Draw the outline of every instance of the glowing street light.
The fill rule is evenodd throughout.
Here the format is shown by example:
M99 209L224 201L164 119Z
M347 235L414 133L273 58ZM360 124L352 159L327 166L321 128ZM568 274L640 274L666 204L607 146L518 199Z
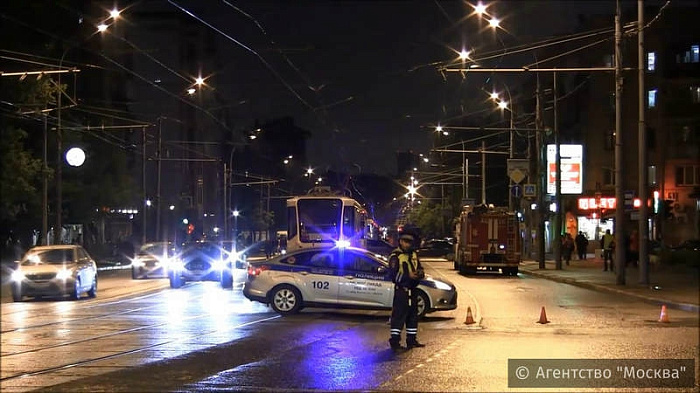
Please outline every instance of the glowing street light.
M499 98L499 94L494 92L490 94L490 98L493 100L498 100Z
M195 83L196 85L201 86L204 84L204 78L203 78L200 76L196 78Z
M194 95L196 91L197 90L193 88L189 88L187 91L188 94L190 95Z
M497 28L500 26L500 22L498 19L494 18L493 18L489 20L489 26L493 28Z
M464 49L463 48L459 55L460 60L464 61L468 59L471 53L471 52Z
M120 11L118 9L114 8L114 9L110 11L110 16L111 18L116 20L120 15Z
M108 25L102 23L98 25L97 28L100 33L102 33L106 31L108 27Z
M498 107L501 109L506 109L508 107L508 103L504 101L500 101L498 104Z
M77 147L73 147L67 151L65 155L66 161L70 166L77 167L82 166L85 161L86 155L85 157L85 152L81 149Z
M479 15L483 15L486 11L487 6L480 2L475 6L474 7L474 12Z

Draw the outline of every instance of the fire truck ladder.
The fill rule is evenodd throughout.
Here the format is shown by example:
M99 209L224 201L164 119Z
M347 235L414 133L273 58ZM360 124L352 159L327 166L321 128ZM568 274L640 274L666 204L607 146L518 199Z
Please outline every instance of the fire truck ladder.
M516 236L518 235L517 227L510 218L508 218L507 225L507 237L506 241L507 257L507 262L517 261L516 255L516 250L517 240Z

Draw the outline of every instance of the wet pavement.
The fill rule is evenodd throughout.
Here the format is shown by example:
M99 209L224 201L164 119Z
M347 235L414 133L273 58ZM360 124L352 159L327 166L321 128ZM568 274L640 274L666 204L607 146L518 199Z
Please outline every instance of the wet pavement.
M625 273L625 285L617 285L616 280L616 272L604 271L602 259L590 256L585 260L572 260L568 266L562 261L563 267L560 271L555 269L555 261L551 259L545 259L545 269L540 269L538 261L530 260L524 260L521 264L519 272L537 277L565 283L594 290L610 292L633 297L651 303L692 312L700 313L699 269L680 264L672 265L652 265L649 270L649 284L640 284L639 268L632 266L627 266Z

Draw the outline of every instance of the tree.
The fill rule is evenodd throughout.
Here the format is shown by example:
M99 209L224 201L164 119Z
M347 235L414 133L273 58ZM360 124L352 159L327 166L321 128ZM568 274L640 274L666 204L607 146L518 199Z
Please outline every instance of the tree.
M0 217L4 227L13 226L18 216L22 213L34 209L40 212L41 200L41 194L38 187L41 181L41 175L42 163L41 159L34 158L30 152L25 149L24 144L28 137L28 133L20 128L8 127L1 130L0 145L0 155L3 159L0 168L0 184L2 184L2 193L0 193Z
M442 237L444 234L442 213L444 208L439 204L423 203L412 208L408 216L408 221L412 224L420 228L423 238L429 238Z

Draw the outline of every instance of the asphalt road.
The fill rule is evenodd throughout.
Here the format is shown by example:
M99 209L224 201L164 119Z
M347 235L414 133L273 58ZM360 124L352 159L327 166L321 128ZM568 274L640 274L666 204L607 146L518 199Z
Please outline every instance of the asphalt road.
M177 290L169 289L167 280L131 280L128 270L101 272L98 298L76 301L49 299L18 303L6 302L3 291L0 372L0 388L3 392L37 390L66 391L289 391L326 390L431 391L507 391L508 387L508 359L621 359L626 358L695 359L695 389L698 385L698 314L673 310L668 324L658 323L659 307L634 300L522 275L509 277L487 274L471 277L459 276L447 262L426 262L428 273L450 279L460 289L458 310L431 314L419 324L419 339L428 346L397 355L388 349L388 312L306 309L296 316L282 318L266 306L243 299L240 289L224 290L215 283L191 283ZM464 325L467 309L471 308L476 324ZM543 306L549 323L537 324Z

